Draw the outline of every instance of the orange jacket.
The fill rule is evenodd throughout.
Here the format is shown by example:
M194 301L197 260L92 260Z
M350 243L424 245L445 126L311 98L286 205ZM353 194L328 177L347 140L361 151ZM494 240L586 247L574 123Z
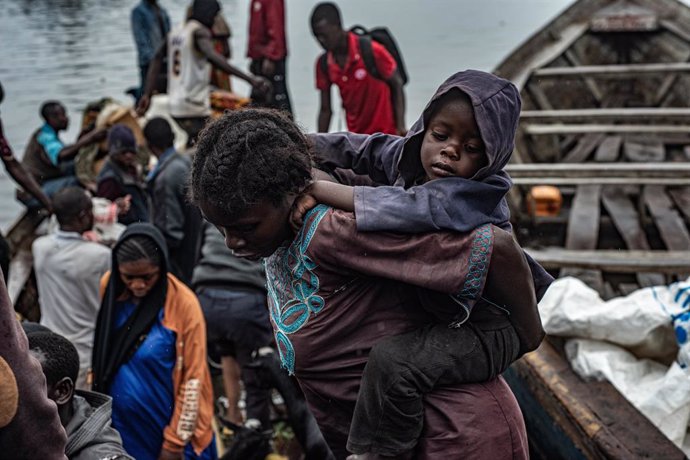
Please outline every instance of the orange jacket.
M173 386L175 397L173 416L164 430L163 448L172 452L182 452L187 443L191 442L195 453L200 454L212 441L213 391L207 363L206 326L201 307L195 294L172 274L168 273L168 284L162 325L176 333L177 360L173 374ZM101 279L101 297L103 296L110 277L110 271Z

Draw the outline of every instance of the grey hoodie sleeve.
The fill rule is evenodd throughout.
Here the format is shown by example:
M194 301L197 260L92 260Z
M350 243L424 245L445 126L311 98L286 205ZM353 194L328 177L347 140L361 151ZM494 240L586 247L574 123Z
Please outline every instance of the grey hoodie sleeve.
M504 198L507 188L499 183L477 183L458 178L437 179L422 185L405 189L396 186L366 187L359 186L354 188L356 222L358 231L392 231L410 233L417 233L440 230L452 230L462 232L468 232L481 225L488 223L500 226L509 220L509 209Z
M324 133L308 134L309 139L313 142L317 162L331 171L336 168L350 169L358 174L367 175L378 184L391 185L397 180L397 162L403 147L405 138L378 133L371 135L356 134L344 132L342 133Z

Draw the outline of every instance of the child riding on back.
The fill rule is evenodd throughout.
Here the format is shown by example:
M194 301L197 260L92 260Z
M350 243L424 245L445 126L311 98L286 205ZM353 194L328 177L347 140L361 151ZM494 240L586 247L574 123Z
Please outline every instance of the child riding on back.
M341 168L366 175L380 187L351 187L325 180L316 180L295 205L293 219L297 224L306 210L319 203L355 212L358 230L418 233L441 229L465 232L489 223L510 229L505 195L512 183L503 169L512 152L521 103L518 91L512 83L487 73L471 70L457 73L443 83L405 138L383 134L361 135L346 133L312 135L317 157L327 169ZM376 454L391 456L401 455L413 448L422 429L421 408L422 396L438 385L485 381L504 371L520 355L537 348L543 333L526 320L532 312L511 310L511 305L499 305L469 288L465 294L421 299L429 310L457 310L449 328L442 324L383 340L373 348L365 372L350 431L347 449L363 458L377 458ZM538 299L553 280L544 269L528 257ZM483 317L499 318L507 316L508 328L482 327L495 321Z

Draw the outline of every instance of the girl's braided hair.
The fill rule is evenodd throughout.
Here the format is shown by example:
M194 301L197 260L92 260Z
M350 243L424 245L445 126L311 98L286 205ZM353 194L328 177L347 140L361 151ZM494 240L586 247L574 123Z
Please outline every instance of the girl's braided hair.
M192 166L190 194L191 201L197 205L202 201L233 217L238 217L245 213L249 207L265 199L278 207L289 193L299 193L310 180L312 163L310 143L297 125L285 115L275 110L261 109L243 109L227 112L219 119L208 124L200 134Z

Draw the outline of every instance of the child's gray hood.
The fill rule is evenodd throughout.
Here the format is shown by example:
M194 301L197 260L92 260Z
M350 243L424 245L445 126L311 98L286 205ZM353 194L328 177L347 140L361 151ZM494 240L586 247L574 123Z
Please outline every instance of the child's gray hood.
M479 170L470 180L480 181L501 171L508 162L514 148L514 141L521 108L521 100L517 88L509 81L488 73L476 70L466 70L453 75L441 84L425 108L422 114L407 133L404 146L398 162L398 170L406 184L411 184L424 175L419 153L424 133L435 101L450 90L457 89L468 95L472 103L475 117L488 157L488 165Z

